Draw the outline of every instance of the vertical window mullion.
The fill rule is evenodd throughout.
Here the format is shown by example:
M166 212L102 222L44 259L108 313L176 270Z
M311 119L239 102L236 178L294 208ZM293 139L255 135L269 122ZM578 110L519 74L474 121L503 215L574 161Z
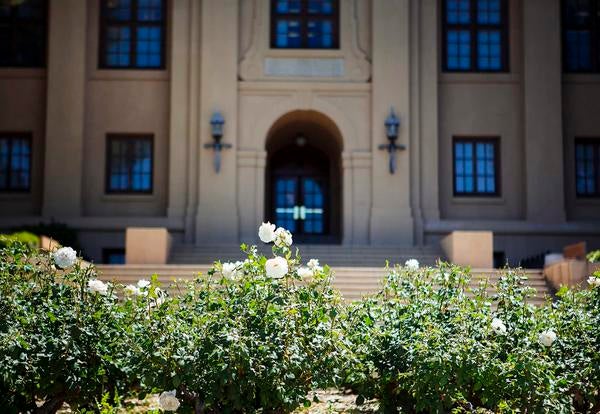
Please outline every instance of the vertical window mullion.
M6 189L9 191L13 189L12 186L12 157L14 141L14 138L10 138L6 141L8 142L8 147L7 168L7 184Z
M469 2L471 17L470 29L471 35L471 48L470 59L471 63L470 68L471 71L478 71L479 69L478 32L479 32L478 27L478 0L469 0Z
M590 56L590 60L592 64L592 71L598 72L599 68L598 45L598 37L597 39L599 33L598 28L598 14L597 1L592 0L590 10L591 15L590 22L590 29L589 27L591 37L590 52L592 56Z
M137 19L138 15L138 7L137 0L131 0L131 9L130 28L131 32L130 57L130 66L137 67L137 29L138 23Z

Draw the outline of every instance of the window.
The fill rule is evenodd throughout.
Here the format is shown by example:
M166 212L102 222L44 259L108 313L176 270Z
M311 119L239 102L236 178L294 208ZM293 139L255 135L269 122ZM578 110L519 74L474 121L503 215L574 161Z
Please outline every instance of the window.
M5 134L0 134L0 191L29 191L31 186L31 135L20 133L7 133Z
M508 35L507 31L508 11L506 0L443 0L443 33L444 37L443 52L444 56L443 60L444 70L451 72L500 72L508 70Z
M115 265L120 265L125 264L125 249L121 248L104 248L102 251L102 258L104 264Z
M454 138L454 145L453 153L454 163L454 196L497 196L500 194L498 177L499 173L498 169L499 163L498 138Z
M600 139L578 139L575 144L576 192L577 196L582 197L600 197Z
M338 0L271 0L272 9L271 28L271 47L289 49L339 49L339 7Z
M21 2L13 1L0 1L0 67L44 67L46 60L47 26L47 0L26 0Z
M165 40L166 32L165 27L166 15L165 0L103 0L101 13L100 54L99 62L101 68L161 69L165 67Z
M562 23L563 39L563 64L566 72L600 72L599 38L600 34L600 2L597 0L563 0L562 5L562 11L563 19Z
M107 141L107 178L106 189L107 193L152 193L153 155L153 137L150 135L131 135L109 134Z

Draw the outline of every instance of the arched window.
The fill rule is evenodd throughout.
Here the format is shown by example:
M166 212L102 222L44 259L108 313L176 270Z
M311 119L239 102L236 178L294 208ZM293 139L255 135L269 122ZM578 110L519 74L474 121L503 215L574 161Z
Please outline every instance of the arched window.
M100 45L99 68L112 68L161 69L165 67L166 8L166 0L102 0L100 34Z
M286 49L339 49L339 0L271 0L271 47Z

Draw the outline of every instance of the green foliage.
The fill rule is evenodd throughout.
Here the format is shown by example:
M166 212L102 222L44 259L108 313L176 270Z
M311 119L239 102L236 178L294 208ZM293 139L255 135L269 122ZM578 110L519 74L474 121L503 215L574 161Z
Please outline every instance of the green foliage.
M23 231L15 233L7 234L0 234L0 247L4 247L15 242L20 242L25 244L33 248L39 247L40 242L40 238L36 235L32 233Z
M331 288L331 275L328 269L316 271L310 280L302 280L296 271L300 258L292 255L289 249L274 248L276 253L287 258L291 270L281 279L270 279L265 272L266 257L258 255L255 248L249 248L246 262L237 264L237 271L233 278L224 277L220 262L208 275L200 277L185 287L179 286L183 294L177 299L167 301L150 314L149 322L141 319L133 326L135 342L135 360L131 363L142 377L141 388L147 392L175 389L182 400L182 408L205 413L251 412L260 408L265 412L289 412L301 405L310 405L309 392L315 388L333 386L339 377L347 353L340 323L340 295Z
M99 283L94 267L72 262L72 250L54 255L13 240L0 250L0 400L3 413L32 412L54 413L66 402L76 412L117 412L131 408L131 398L143 399L148 393L159 393L161 408L196 413L290 412L298 407L311 405L314 389L347 386L358 392L357 404L374 397L381 399L382 412L441 413L491 412L504 413L591 413L600 411L600 283L591 277L588 289L562 289L542 306L529 304L533 292L520 272L506 270L490 295L489 282L483 280L473 289L469 270L442 263L434 268L399 267L389 270L380 293L346 304L332 286L332 272L313 261L310 268L301 266L298 251L292 252L283 235L272 249L276 260L259 255L256 248L243 246L247 260L235 263L215 263L214 269L190 282L161 287L157 276L130 286Z
M596 250L589 253L588 253L587 257L588 261L592 263L596 263L600 262L600 250Z
M110 286L106 295L90 292L87 287L89 280L95 277L95 269L91 267L83 268L79 262L67 270L57 270L50 254L34 250L22 243L14 243L0 250L0 350L0 390L3 412L12 413L36 410L36 402L45 401L44 407L38 412L53 412L66 402L76 409L91 408L106 392L127 390L128 384L128 372L117 356L125 352L126 340L122 327L127 324L125 313L121 312Z
M382 291L350 306L346 326L355 351L356 361L348 371L347 382L365 397L380 397L385 412L468 412L485 409L497 412L549 412L554 413L597 412L600 362L598 325L600 289L583 291L561 290L556 301L537 307L527 303L534 291L524 283L525 278L516 272L507 271L498 282L496 295L487 294L487 281L482 281L477 289L470 289L470 276L467 270L441 263L439 267L412 271L406 268L397 268L390 271ZM539 334L550 329L558 335L556 341L549 347L541 344ZM506 331L495 331L492 324L495 318L500 321Z

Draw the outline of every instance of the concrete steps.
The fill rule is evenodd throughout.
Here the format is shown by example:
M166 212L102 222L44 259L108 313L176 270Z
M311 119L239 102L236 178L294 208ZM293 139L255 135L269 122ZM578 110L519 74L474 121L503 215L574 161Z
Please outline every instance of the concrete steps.
M191 280L201 273L205 274L210 269L210 265L98 265L101 279L107 281L117 281L124 284L135 283L140 279L150 279L153 274L157 274L159 280L166 286L176 280ZM367 294L375 293L381 286L386 270L382 267L351 267L347 266L341 267L332 266L335 275L334 286L340 290L346 300L356 300ZM537 293L531 302L537 304L542 303L546 295L552 295L551 290L546 282L541 270L527 270L523 272L528 276L527 284L536 289ZM471 285L476 288L480 279L488 279L491 284L495 284L499 277L499 271L492 269L473 269L473 277ZM493 293L493 287L489 291Z
M331 245L303 245L298 246L305 262L314 257L319 259L321 263L326 263L331 266L358 267L384 267L387 259L392 264L402 264L409 259L416 259L423 265L434 265L443 255L438 246L412 247L388 246L353 246ZM234 261L244 259L244 254L240 251L239 246L230 245L222 246L198 246L181 244L173 247L169 263L177 264L212 263L217 257L224 261ZM262 244L258 246L260 252L268 256L271 254L271 246Z

